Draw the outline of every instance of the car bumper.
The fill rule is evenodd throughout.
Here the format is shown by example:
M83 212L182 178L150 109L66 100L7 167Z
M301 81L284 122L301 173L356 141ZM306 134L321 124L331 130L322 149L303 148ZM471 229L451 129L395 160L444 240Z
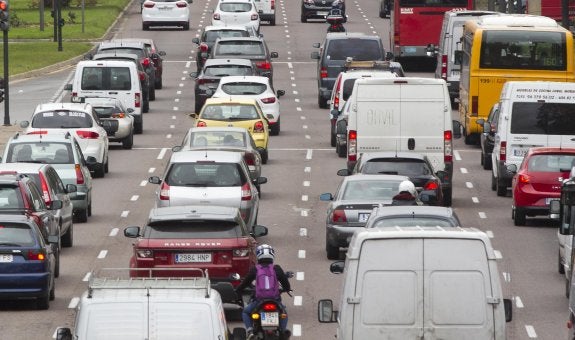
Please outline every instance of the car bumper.
M524 184L519 188L516 186L513 193L514 202L515 206L528 210L532 209L535 210L546 209L548 214L549 207L548 202L553 199L560 200L561 192L543 192L534 190L532 185Z
M352 226L332 225L328 224L326 227L326 241L329 245L333 246L342 247L347 247L355 231L361 229L359 228L364 228L364 225Z
M189 22L189 13L183 13L167 16L153 15L149 15L143 12L142 17L142 22L146 24L180 24Z
M128 118L130 119L118 119L118 129L113 135L109 135L108 137L110 141L116 141L121 140L127 137L132 133L133 129L133 118Z
M271 12L273 13L258 13L261 21L267 21L274 20L275 18L275 12Z
M277 121L280 116L279 105L277 105L277 101L276 100L276 104L267 104L271 107L266 107L265 103L263 108L262 106L262 110L266 118L268 114L272 115L274 117L268 119L270 123L274 123L277 122Z
M81 209L86 209L88 205L88 194L85 192L77 191L77 192L69 194L70 195L70 199L72 203L73 207L74 210Z
M268 140L267 136L263 133L252 133L252 137L257 148L266 149L267 149Z
M323 100L329 100L331 97L332 92L331 87L332 89L334 82L335 84L335 79L331 81L327 80L328 81L322 81L323 84L319 87L318 92L319 90L319 95L322 99ZM332 86L330 87L329 88L330 83L330 81ZM322 87L325 85L327 87Z
M302 15L303 15L307 18L325 18L329 13L332 7L331 6L326 6L304 5L302 9ZM345 8L346 7L342 8L343 15L345 16Z
M44 296L48 293L47 291L50 278L50 272L45 272L43 273L17 274L0 274L0 299L12 299Z

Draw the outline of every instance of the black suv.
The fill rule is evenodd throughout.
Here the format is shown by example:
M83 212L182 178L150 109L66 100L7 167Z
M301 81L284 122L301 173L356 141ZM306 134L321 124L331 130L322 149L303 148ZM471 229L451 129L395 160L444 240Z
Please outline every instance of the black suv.
M354 61L370 61L391 59L391 55L386 56L380 36L372 35L366 35L362 33L327 33L323 44L316 43L312 46L316 48L321 48L319 52L312 52L311 58L318 60L317 68L318 90L318 104L320 108L328 108L327 102L331 97L331 92L337 77L341 71L344 71L346 61L349 57Z
M301 7L301 22L304 23L311 18L315 18L324 19L332 8L332 5L335 0L302 0ZM343 0L339 0L340 4L338 8L340 8L342 12L343 17L345 18L345 3Z

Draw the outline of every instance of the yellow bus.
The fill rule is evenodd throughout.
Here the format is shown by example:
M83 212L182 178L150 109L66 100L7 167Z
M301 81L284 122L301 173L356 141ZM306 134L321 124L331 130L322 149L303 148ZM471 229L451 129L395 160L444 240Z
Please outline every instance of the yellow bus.
M460 59L461 64L459 113L466 144L478 143L483 127L477 124L477 119L482 118L486 119L492 107L498 100L504 83L511 80L530 80L575 82L573 35L550 18L540 16L513 14L482 16L476 21L465 21Z

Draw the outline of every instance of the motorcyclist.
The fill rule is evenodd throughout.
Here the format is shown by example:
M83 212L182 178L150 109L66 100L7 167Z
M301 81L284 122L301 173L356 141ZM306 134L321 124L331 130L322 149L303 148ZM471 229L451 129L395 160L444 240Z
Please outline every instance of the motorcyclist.
M329 25L327 32L345 32L345 29L342 23L346 22L346 18L343 13L343 6L339 0L332 1L332 6L329 13L326 18L326 21Z
M277 279L281 285L282 291L290 293L292 292L288 277L282 268L278 265L274 264L275 252L272 246L263 243L256 248L257 265L268 266L273 266ZM250 303L243 308L242 319L246 328L248 340L254 339L253 327L253 323L251 318L251 314L254 309L261 301L255 298L256 289L254 289L250 302ZM240 297L243 291L247 286L251 285L254 280L256 280L257 268L253 266L240 284L236 288L236 294ZM291 335L291 331L287 330L288 318L280 319L280 328L287 336ZM281 300L281 296L278 295L276 299L285 311L286 309Z
M392 198L392 205L419 205L421 204L417 196L417 192L414 184L408 180L400 182L398 190L400 192Z

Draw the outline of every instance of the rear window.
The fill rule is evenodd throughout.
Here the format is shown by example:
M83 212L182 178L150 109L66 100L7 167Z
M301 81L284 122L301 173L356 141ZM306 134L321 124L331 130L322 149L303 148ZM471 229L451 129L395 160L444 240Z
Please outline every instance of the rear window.
M260 41L221 41L217 44L216 55L261 55L265 54L265 51L263 45Z
M139 58L143 58L146 57L144 50L142 48L122 46L117 46L119 47L112 47L100 49L99 48L98 53L109 53L113 54L118 53L123 53L136 54Z
M347 100L351 94L353 90L354 84L357 79L355 78L351 79L348 79L344 81L343 86L342 97L343 95L343 100Z
M247 12L251 10L252 6L250 3L237 3L228 2L224 3L220 3L220 10L224 12L234 12L236 13Z
M209 239L236 238L244 236L241 226L234 222L222 221L163 221L150 223L145 229L143 234L145 238L164 239Z
M111 114L120 113L124 113L121 109L121 108L113 106L93 106L93 107L97 114L99 118L109 118L113 115Z
M200 115L200 119L204 119L224 121L233 121L252 120L259 119L260 117L254 105L205 105Z
M129 67L85 67L82 72L81 83L81 90L131 90L131 73Z
M252 75L254 70L249 66L243 65L216 65L214 66L209 66L204 69L204 75L209 76L216 77L233 76L237 76Z
M17 246L28 247L36 245L36 238L34 232L31 227L25 224L10 224L2 223L0 226L0 246Z
M346 60L346 58L351 57L356 61L383 60L384 58L379 40L371 39L334 39L329 42L326 53L326 57L330 60Z
M58 111L47 111L41 112L35 115L32 120L31 125L34 128L53 128L57 129L80 128L91 128L93 125L92 117L85 112L77 111L60 110Z
M192 133L191 138L191 146L196 147L208 146L209 147L236 146L246 147L247 142L245 133L237 132L227 132L210 131L206 132L196 132Z
M371 200L373 199L390 200L398 193L399 182L395 181L388 181L380 180L382 181L368 180L354 180L347 183L344 189L341 199L346 200Z
M380 174L403 175L407 176L430 175L433 173L427 164L422 160L397 158L383 158L379 159L372 159L365 163L361 169L361 173L368 174Z
M74 159L71 144L50 142L42 142L38 143L13 143L9 144L9 149L7 155L7 163L24 162L28 162L54 164L70 164L74 163Z
M249 33L247 31L235 30L216 30L214 31L208 31L204 33L204 36L203 41L208 42L214 42L219 38L243 37L249 37Z
M453 221L447 219L432 217L413 217L394 217L381 219L376 222L373 227L435 227L445 227L447 228L458 227L458 225L454 224Z
M7 209L7 210L14 209L24 209L24 204L21 192L17 185L4 185L0 187L0 210Z
M511 120L511 125L510 130L512 134L575 135L575 104L569 103L529 102L515 102L512 107Z
M226 94L233 95L257 95L261 94L266 91L268 85L264 84L255 82L239 82L235 83L227 83L222 85L221 88Z
M232 163L199 162L197 163L173 163L165 179L166 183L171 186L198 187L238 187L246 183L246 178L241 170L240 164Z
M575 155L568 155L564 154L560 155L546 154L539 155L534 155L529 158L528 163L528 167L529 171L534 172L569 172L575 164Z

